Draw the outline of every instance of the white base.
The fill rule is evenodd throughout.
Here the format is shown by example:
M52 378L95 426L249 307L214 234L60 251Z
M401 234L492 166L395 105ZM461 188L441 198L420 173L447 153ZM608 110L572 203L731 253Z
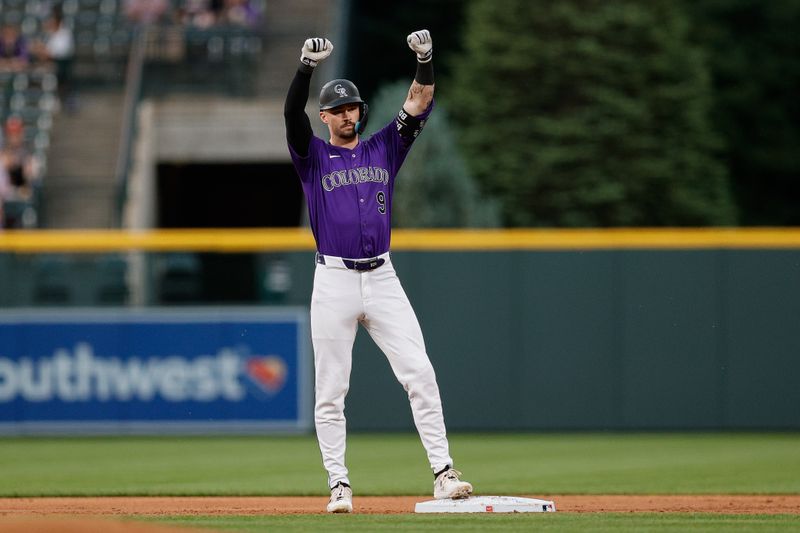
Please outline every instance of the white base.
M504 513L543 512L556 512L555 502L545 500L526 498L502 496L481 496L455 500L451 499L434 500L417 503L415 507L415 513L481 513L485 512Z

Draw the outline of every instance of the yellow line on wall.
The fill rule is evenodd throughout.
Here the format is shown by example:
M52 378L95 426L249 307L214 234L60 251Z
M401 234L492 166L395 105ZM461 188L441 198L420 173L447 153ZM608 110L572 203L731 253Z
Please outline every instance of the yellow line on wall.
M634 229L522 229L469 231L409 230L394 233L392 249L445 250L580 250L603 249L678 249L719 248L800 248L800 229L788 228L748 229Z
M314 241L310 231L303 229L179 229L173 230L134 231L102 230L59 230L7 232L0 234L0 250L24 253L45 252L105 252L134 250L157 251L195 251L226 252L314 250Z
M800 249L800 229L791 228L671 229L518 229L496 230L394 230L392 250L457 251L530 250L664 249ZM303 228L284 229L182 229L145 231L109 230L44 230L0 232L0 252L23 253L99 253L135 250L154 251L257 252L315 250L314 241L310 231Z

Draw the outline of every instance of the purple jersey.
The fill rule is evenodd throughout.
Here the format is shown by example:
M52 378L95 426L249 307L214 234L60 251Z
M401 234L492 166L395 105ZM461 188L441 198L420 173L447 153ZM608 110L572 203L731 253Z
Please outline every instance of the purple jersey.
M300 157L289 145L290 153L304 190L308 205L311 228L320 254L353 259L372 258L387 252L390 246L391 228L391 206L395 178L415 138L400 135L398 119L394 120L366 140L360 140L353 150L331 145L315 136L311 137L307 158ZM426 111L416 118L425 121L433 108L433 101Z

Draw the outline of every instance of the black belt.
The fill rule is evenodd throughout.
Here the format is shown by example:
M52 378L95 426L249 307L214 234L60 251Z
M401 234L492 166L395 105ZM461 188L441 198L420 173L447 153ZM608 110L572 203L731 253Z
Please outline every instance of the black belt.
M358 260L340 259L346 268L358 271L370 271L376 269L385 263L385 259L378 257L368 259ZM324 255L317 253L316 256L316 262L319 264L326 265Z
M382 258L375 258L371 259L361 260L355 261L351 260L343 259L343 262L348 269L359 271L370 271L382 266L386 261Z

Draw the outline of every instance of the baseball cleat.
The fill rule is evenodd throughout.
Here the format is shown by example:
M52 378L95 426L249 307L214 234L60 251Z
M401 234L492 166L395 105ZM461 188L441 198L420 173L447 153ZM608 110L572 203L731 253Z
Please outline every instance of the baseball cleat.
M352 490L350 486L340 481L336 486L331 489L331 495L329 504L327 506L327 512L332 513L351 513L353 509L352 504Z
M465 481L461 481L459 477L462 473L454 469L450 468L437 476L434 483L434 499L462 499L467 498L472 494L473 488L471 484Z

